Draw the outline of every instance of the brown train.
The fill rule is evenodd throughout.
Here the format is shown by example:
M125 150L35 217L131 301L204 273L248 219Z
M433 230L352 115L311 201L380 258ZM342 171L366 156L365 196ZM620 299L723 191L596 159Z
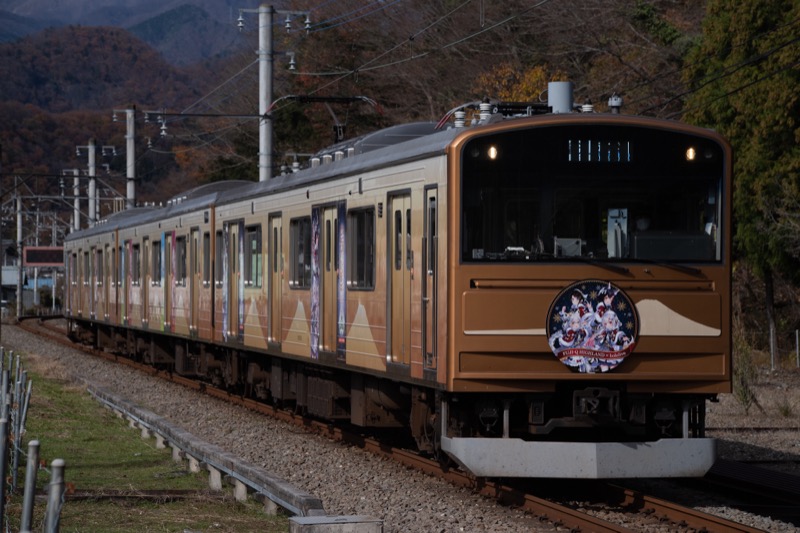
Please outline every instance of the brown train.
M454 125L416 124L393 127L335 147L312 159L308 168L263 182L224 182L200 187L162 207L143 207L121 212L66 239L67 315L75 338L187 375L199 376L237 392L268 400L320 417L368 428L405 429L421 450L450 457L478 476L595 478L701 476L714 462L715 442L704 435L705 402L731 390L730 285L731 247L731 152L728 143L714 132L670 121L573 110L570 93L564 110L556 100L541 115L537 106L485 105L476 124L466 125L459 111Z

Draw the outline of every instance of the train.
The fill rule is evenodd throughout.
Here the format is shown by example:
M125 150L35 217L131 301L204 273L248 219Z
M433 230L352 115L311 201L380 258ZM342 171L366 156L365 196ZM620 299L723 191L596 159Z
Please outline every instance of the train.
M306 165L262 182L226 181L204 184L161 205L133 207L65 237L65 308L71 338L183 375L193 376L231 391L361 430L401 435L421 451L484 478L581 478L702 477L716 459L716 441L705 432L706 404L731 391L731 232L732 150L726 139L712 131L675 121L623 114L615 104L603 113L574 103L571 83L553 82L546 102L506 103L487 100L454 109L440 121L402 124L338 143L315 154Z

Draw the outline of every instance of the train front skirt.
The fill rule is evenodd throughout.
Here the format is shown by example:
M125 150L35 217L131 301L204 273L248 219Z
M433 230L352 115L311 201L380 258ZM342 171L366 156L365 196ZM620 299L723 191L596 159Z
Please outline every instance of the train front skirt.
M515 438L453 438L442 436L441 446L451 457L477 477L515 477L593 479L618 478L702 477L712 466L716 457L716 440L711 438L671 438L648 442L533 442Z

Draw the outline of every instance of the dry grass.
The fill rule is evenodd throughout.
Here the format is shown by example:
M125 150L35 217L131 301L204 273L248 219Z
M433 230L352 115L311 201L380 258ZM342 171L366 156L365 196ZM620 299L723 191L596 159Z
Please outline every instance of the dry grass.
M23 447L27 451L27 442L33 439L40 440L40 457L48 467L56 457L66 461L65 480L75 492L99 496L95 498L75 500L68 495L61 511L60 532L107 533L211 531L218 532L282 532L288 529L287 517L265 515L262 505L254 501L236 502L229 491L209 495L207 474L189 474L187 465L174 462L170 449L156 449L154 439L142 439L139 432L91 399L84 386L70 378L68 369L60 362L42 355L24 354L23 365L34 384ZM10 530L18 530L25 470L24 457L19 474L20 487L7 506ZM176 499L166 498L153 500L136 496L143 491L169 491L188 491L189 497ZM33 531L42 530L45 507L44 499L36 503ZM37 490L44 495L49 479L49 472L43 471L38 475ZM131 495L127 498L118 497L125 492Z

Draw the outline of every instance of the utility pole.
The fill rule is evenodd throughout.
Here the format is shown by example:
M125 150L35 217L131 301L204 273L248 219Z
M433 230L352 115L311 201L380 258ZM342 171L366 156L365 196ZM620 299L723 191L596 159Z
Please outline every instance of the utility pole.
M78 169L73 169L74 178L73 179L73 192L74 198L73 202L74 206L73 223L73 227L74 231L80 231L80 182L79 178L80 170Z
M239 9L238 26L241 32L244 26L244 19L241 13L258 13L259 46L257 53L259 60L259 113L260 117L259 134L259 181L266 181L272 178L273 130L272 120L267 113L273 99L273 34L272 29L274 13L286 14L286 29L291 30L291 15L305 15L305 30L310 30L310 24L309 11L276 11L271 5L261 4L258 9Z
M113 121L117 121L116 112L125 112L126 116L126 158L127 162L126 169L127 184L126 189L126 209L134 208L136 204L135 181L135 124L134 120L135 116L135 107L122 110L113 109Z
M259 112L260 117L259 148L259 181L266 181L272 178L273 125L271 118L267 117L267 108L272 100L273 71L272 36L273 10L272 6L262 5L258 8L259 18Z
M259 181L268 181L272 176L272 121L267 115L267 110L272 100L273 66L273 60L272 45L273 37L272 33L273 15L275 11L271 5L261 4L258 9L239 9L238 27L240 31L244 28L244 22L243 13L258 13L258 48L257 53L259 60L259 113L260 117L259 130Z
M18 191L15 192L16 200L17 226L17 250L18 268L17 291L17 306L16 315L18 320L22 316L23 306L23 290L22 286L23 278L23 252L22 217L22 199Z
M88 173L89 181L87 193L89 206L88 209L88 226L93 227L97 222L100 217L99 204L99 196L97 192L96 179L96 171L97 167L96 160L96 156L97 148L95 139L91 138L86 146L76 146L76 156L81 156L81 149L86 149L88 154ZM116 153L116 147L105 145L101 147L101 155L106 156L109 150L115 157Z
M85 148L88 153L88 173L89 181L87 193L88 199L88 227L93 227L97 220L95 196L96 196L96 143L94 137L88 141L88 146L76 146L76 155L81 156L80 148Z

